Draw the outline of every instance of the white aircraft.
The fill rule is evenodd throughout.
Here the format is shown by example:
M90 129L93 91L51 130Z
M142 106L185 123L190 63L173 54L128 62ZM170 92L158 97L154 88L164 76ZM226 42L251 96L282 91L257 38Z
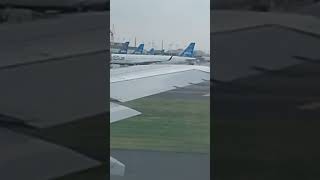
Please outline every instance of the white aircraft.
M135 110L118 104L117 102L125 102L148 96L171 90L175 89L179 87L184 87L196 83L200 83L207 80L210 80L210 68L205 66L177 65L142 65L140 66L132 66L110 70L110 100L111 98L110 107L110 123L112 123L132 117L141 114L141 113ZM110 171L111 175L124 175L125 169L125 165L119 161L111 157L110 158Z
M112 54L111 64L130 65L144 65L157 63L162 64L195 64L196 58L193 57L193 52L195 44L196 43L190 43L190 45L178 56L173 56L153 55L145 55L125 54Z

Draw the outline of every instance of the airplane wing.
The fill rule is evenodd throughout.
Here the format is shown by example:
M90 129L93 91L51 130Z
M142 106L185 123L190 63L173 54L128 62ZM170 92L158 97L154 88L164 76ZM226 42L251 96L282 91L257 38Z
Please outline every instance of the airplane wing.
M163 61L155 60L135 60L137 61L126 62L116 61L112 61L111 64L126 65L147 65L161 62Z
M112 69L110 71L110 98L121 102L125 102L144 97L156 94L174 89L178 87L183 87L191 84L200 83L204 81L210 80L210 68L205 66L176 65L143 65L139 66L135 66L122 68Z
M113 175L123 176L124 174L125 169L125 165L123 164L119 161L111 157L110 158L110 171L112 174Z
M141 114L141 113L137 111L127 107L114 103L111 102L110 105L110 123L111 123L124 119L128 118Z
M127 61L129 60L123 60L125 59L116 55L113 55L112 57L111 64L126 65L148 65L157 63L168 62L172 60L173 56L171 56L168 58L161 57L161 59L144 58L140 58L133 60Z
M196 83L200 83L207 80L210 80L210 68L205 66L176 65L142 65L140 66L134 66L115 69L110 69L110 97L112 101L125 102L171 90L180 87L184 87ZM141 114L141 113L130 108L111 102L110 105L110 123L116 122L122 120ZM110 156L110 171L111 175L124 175L125 165Z

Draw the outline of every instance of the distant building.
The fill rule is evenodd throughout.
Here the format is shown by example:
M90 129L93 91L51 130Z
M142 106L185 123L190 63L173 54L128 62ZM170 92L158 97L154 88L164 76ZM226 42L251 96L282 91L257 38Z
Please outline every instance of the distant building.
M123 43L121 42L111 42L110 45L110 49L111 53L118 53L121 48L123 45ZM129 46L128 49L127 53L130 54L132 54L137 47ZM146 49L145 51L144 49L144 53L147 53Z
M110 45L110 52L113 53L118 53L121 48L123 44L124 43L115 42L111 42Z
M172 55L176 56L180 54L183 50L184 49L178 49L176 50L169 50L164 53L167 55Z
M154 53L156 55L164 55L164 50L155 50Z
M207 56L207 54L203 51L199 50L195 50L194 52L194 56L197 57Z

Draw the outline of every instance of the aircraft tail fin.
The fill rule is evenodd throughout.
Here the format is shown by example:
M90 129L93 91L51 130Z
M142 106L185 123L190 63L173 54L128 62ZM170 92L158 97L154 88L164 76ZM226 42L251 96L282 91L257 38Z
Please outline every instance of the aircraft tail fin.
M148 53L148 54L153 55L155 54L155 52L154 48L151 48L149 52Z
M127 54L128 46L129 46L129 42L125 42L125 44L124 42L118 53L121 54Z
M192 43L190 43L186 49L182 52L181 52L179 56L188 57L193 57L195 44L193 41Z
M142 54L143 53L144 45L145 44L141 44L135 49L134 54Z

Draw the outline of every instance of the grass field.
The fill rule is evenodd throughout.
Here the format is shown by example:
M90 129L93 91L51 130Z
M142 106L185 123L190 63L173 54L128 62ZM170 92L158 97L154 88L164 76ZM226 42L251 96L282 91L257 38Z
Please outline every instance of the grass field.
M193 152L208 153L210 150L210 100L192 99L188 99L184 100L178 99L145 98L139 100L133 101L126 104L128 106L141 112L143 114L138 116L112 124L111 127L110 137L111 148L116 149L130 149L153 150L165 151L186 152Z

